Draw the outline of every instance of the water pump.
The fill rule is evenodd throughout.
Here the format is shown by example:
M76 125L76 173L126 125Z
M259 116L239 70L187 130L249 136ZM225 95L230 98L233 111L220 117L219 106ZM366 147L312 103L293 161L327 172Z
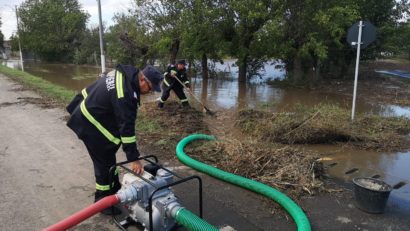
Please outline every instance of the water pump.
M145 226L146 230L150 230L151 226L150 221L150 210L152 215L152 229L158 231L167 231L173 228L176 223L172 216L172 211L181 207L170 188L165 188L155 193L151 199L151 204L150 201L150 195L158 188L173 183L173 176L174 175L160 168L155 176L145 171L141 178L134 175L130 173L126 173L123 178L122 185L122 189L117 193L123 206L128 210L129 216L132 220ZM143 178L149 180L150 183L141 179ZM152 209L150 209L150 205L152 205Z
M122 162L117 164L110 169L111 173L119 167L128 172L124 174L121 188L116 194L106 197L68 217L44 229L44 231L59 231L66 230L80 223L86 219L105 209L119 204L128 210L128 217L120 222L114 217L114 221L123 231L131 223L137 222L144 226L146 231L171 231L178 223L190 230L198 226L205 227L211 227L206 230L218 230L202 219L202 180L197 176L181 177L174 172L157 164L158 162L157 158L153 155L138 158L151 163L144 166L145 171L143 175L138 175L124 165L131 161ZM191 180L197 180L199 189L199 217L181 206L171 189L171 187ZM151 158L156 160L152 162Z
M126 223L125 221L133 221L139 223L145 227L145 231L151 230L160 231L170 231L176 224L175 218L177 213L182 207L171 189L172 186L191 180L198 180L199 184L199 199L200 217L202 217L202 184L201 179L197 176L192 176L184 178L169 170L151 161L147 158L143 158L151 164L145 166L145 170L143 175L137 175L130 171L121 162L117 165L130 172L124 174L122 181L122 188L117 193L120 203L127 209L129 214L126 220L124 220L122 225Z

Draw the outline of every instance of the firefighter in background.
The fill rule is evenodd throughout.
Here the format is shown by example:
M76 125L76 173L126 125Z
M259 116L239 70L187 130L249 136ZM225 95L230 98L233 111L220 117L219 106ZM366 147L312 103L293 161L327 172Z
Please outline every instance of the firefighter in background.
M160 86L163 76L158 70L151 66L147 66L142 72L132 66L126 65L118 65L115 69L96 81L85 89L79 94L75 96L71 103L66 107L71 116L66 125L71 128L84 143L93 162L96 183L95 202L106 196L116 193L121 187L118 176L117 170L110 177L109 170L116 162L116 154L121 144L126 155L127 160L131 162L130 167L135 173L140 174L144 172L141 162L137 159L140 155L136 145L135 126L138 105L140 104L140 95L149 93L152 90L161 92ZM112 207L101 212L107 215L122 213L120 209ZM110 179L113 179L113 185L109 184Z
M170 91L173 90L181 102L183 107L189 107L188 100L184 92L184 87L174 78L178 78L181 82L185 84L185 87L189 88L189 81L186 74L186 67L185 69L186 64L185 60L180 60L174 65L169 65L166 72L164 74L164 80L162 86L162 95L159 99L158 106L159 108L163 108L166 101L170 95Z

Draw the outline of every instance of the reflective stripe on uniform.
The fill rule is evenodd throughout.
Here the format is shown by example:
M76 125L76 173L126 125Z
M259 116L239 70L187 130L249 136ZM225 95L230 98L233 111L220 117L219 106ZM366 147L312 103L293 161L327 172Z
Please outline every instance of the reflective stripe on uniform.
M119 167L116 167L114 174L115 175L119 175Z
M83 98L86 98L88 95L85 88L84 90L83 88L82 92Z
M102 134L110 141L116 144L117 145L121 143L120 139L119 139L114 136L99 123L88 111L85 105L85 98L81 103L80 107L83 114Z
M123 143L125 144L130 143L135 143L136 141L136 137L134 136L130 136L132 137L121 137L122 144Z
M164 99L163 101L162 98L159 98L159 100L161 103L165 103Z
M189 84L189 81L185 81L184 85L185 84Z
M117 96L118 98L122 98L124 97L123 86L123 77L121 72L119 71L117 71L116 74L116 84Z
M183 102L187 102L189 100L187 99L183 99L179 101Z
M169 87L170 85L166 80L165 78L163 81L165 85Z
M106 191L110 190L110 185L101 185L97 183L96 184L96 189L102 191Z

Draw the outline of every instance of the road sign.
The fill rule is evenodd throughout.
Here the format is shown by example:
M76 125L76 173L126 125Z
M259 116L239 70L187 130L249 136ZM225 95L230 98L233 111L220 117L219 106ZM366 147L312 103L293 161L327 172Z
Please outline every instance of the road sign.
M364 49L376 39L376 27L368 21L362 21L362 29L361 42L360 49ZM357 48L358 41L358 37L360 26L360 21L352 25L348 30L347 37L347 41L353 48Z

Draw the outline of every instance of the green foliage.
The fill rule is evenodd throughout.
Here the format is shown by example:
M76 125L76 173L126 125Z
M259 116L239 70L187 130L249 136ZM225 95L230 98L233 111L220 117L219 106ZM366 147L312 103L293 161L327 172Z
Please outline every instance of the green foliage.
M42 58L49 61L68 60L72 58L74 45L73 42L79 39L82 33L85 29L85 24L89 15L82 10L77 0L27 0L19 6L18 12L20 19L19 32L25 51L31 51L38 55Z
M100 63L100 57L99 33L99 29L100 28L96 27L94 28L86 29L82 34L79 41L76 40L73 42L75 51L74 52L73 62L76 64L93 64Z
M10 38L11 44L11 48L12 52L14 52L19 51L18 36L17 36L13 34L12 34Z

